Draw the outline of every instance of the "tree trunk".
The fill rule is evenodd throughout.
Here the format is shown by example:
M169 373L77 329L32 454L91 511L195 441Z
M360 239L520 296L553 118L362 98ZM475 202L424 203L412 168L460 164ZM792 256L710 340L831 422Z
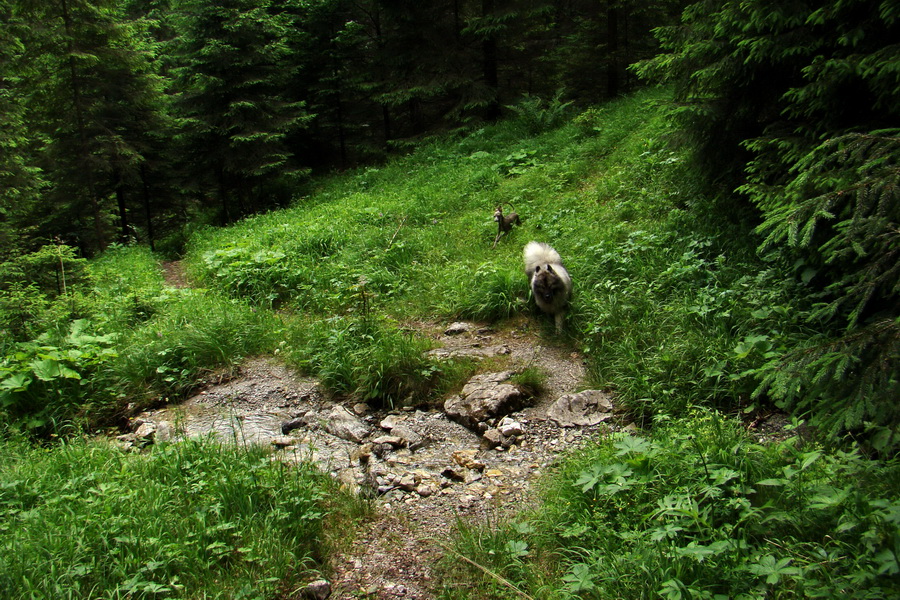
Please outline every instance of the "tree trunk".
M93 215L93 219L96 242L101 252L107 246L103 229L101 208L94 184L90 162L84 118L83 100L74 59L74 51L71 19L68 8L67 0L59 0L66 34L66 42L76 125L78 131L81 154L80 160L84 175Z
M123 182L120 170L117 167L114 171L115 183L115 192L120 223L120 243L126 244L129 240L130 233L130 229L128 221Z
M610 3L607 8L607 52L608 56L607 69L607 97L612 98L618 96L619 92L618 48L619 26L619 20L618 9Z
M343 117L343 109L340 91L336 95L336 113L338 129L338 134L341 162L342 168L348 168L348 158L347 154L345 129Z
M387 142L392 139L392 131L390 109L387 104L381 104L382 112L384 135L385 146L387 149Z
M217 168L217 180L219 191L219 199L221 204L223 224L228 225L231 221L228 199L229 196L227 186L225 179L224 167L220 164Z
M484 117L489 121L497 120L500 116L499 92L497 43L495 33L488 33L482 43L483 65L483 76L490 95ZM493 17L495 9L494 0L482 0L482 17L486 20Z
M390 107L387 103L380 103L382 115L384 147L386 151L388 148L388 142L393 138ZM380 12L376 11L373 15L373 23L375 30L376 41L379 54L383 51L384 41L383 42Z
M142 186L142 195L146 224L149 245L151 252L155 252L155 235L153 225L149 185L147 180L146 165L142 162L140 166L140 175Z

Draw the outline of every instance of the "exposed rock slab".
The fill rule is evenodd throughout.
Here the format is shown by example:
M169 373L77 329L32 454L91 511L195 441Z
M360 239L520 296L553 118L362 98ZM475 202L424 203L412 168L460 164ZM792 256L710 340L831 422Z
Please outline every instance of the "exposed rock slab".
M562 395L548 410L547 417L562 427L583 427L596 425L612 418L613 414L613 405L609 394L598 390L588 390L580 392Z
M569 348L549 344L537 335L527 318L519 323L498 332L476 324L451 328L459 332L452 335L445 324L435 324L428 334L441 348L431 355L491 357L496 373L472 379L455 401L463 405L476 388L513 389L508 376L526 366L535 367L547 376L541 396L532 399L515 390L510 397L473 414L474 429L448 417L440 406L386 411L350 404L339 415L355 426L356 435L336 436L331 417L338 400L323 395L315 381L302 378L277 365L260 360L242 367L242 376L205 391L181 407L152 415L153 422L169 419L183 435L201 434L201 424L222 432L222 440L273 444L277 458L286 461L313 461L347 488L371 498L378 518L361 525L350 550L333 558L330 600L368 597L431 600L437 597L430 563L441 553L432 540L436 533L449 531L458 518L483 521L496 511L518 508L531 501L531 482L555 461L557 456L590 439L594 432L614 425L563 428L546 416L549 406L562 394L578 389L585 375L581 358ZM486 436L496 436L495 443L486 444Z

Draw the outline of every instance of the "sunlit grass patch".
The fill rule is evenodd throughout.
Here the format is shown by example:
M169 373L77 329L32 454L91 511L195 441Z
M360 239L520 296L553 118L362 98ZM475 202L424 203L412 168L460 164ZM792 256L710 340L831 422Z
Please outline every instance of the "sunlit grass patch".
M353 316L309 321L297 320L290 323L287 338L282 347L286 362L318 378L325 389L338 396L355 398L377 406L393 407L417 405L432 399L436 392L446 389L447 381L455 378L457 370L449 363L436 361L425 353L431 348L431 342L410 332L403 331L395 323L370 316Z
M236 365L245 358L273 350L282 327L280 319L270 311L261 310L238 300L226 298L214 292L203 290L180 290L171 296L164 312L120 340L119 356L112 366L113 372L135 394L144 389L166 395L177 395L191 388L203 374L217 368Z

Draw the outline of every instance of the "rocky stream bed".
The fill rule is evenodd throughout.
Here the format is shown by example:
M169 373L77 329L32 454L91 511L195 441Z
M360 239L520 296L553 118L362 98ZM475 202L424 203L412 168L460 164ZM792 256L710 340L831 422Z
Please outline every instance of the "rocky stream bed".
M625 427L608 394L595 390L582 390L584 371L581 357L540 337L537 324L524 318L500 331L473 323L419 324L418 331L434 339L433 356L440 360L461 356L484 361L486 368L438 406L374 411L365 404L333 400L323 393L315 379L301 377L269 357L246 361L232 378L209 387L180 404L143 412L132 420L132 432L119 437L120 444L139 446L163 439L214 434L226 441L273 445L278 458L287 461L312 460L346 487L371 498L376 516L360 525L346 551L329 564L328 581L303 593L312 598L402 598L426 600L434 597L433 566L458 519L485 522L532 500L532 482L556 460L562 450L569 450L598 432ZM540 396L531 398L509 379L526 367L535 367L547 376Z

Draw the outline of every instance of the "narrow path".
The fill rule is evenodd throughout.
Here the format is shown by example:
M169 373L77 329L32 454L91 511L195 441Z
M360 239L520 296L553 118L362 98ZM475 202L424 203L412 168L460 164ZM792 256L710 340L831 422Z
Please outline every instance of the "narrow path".
M473 323L412 323L409 328L434 342L433 356L441 360L462 356L482 362L484 371L517 371L533 366L547 376L543 393L524 408L508 415L523 431L505 445L489 448L481 435L449 419L440 406L396 411L374 411L361 404L342 405L324 394L314 379L304 378L266 357L246 362L234 379L211 387L177 406L147 412L134 422L151 424L169 435L200 435L216 430L224 439L278 445L283 460L313 460L345 486L373 495L374 518L359 525L352 542L329 562L332 600L375 599L433 600L438 588L433 564L444 553L437 540L447 542L459 521L494 522L503 514L533 501L532 483L555 461L562 450L569 450L599 431L617 427L609 422L587 427L562 427L547 417L547 411L560 396L581 390L585 374L580 355L544 336L542 324L524 316L504 322L502 329ZM336 434L326 421L337 407L361 424L366 432L358 440ZM177 265L168 265L165 271L175 286L186 284ZM282 424L292 421L298 426L284 435Z
M160 264L163 271L163 275L166 282L169 285L176 288L186 288L190 286L183 268L181 261L165 261Z
M501 331L474 324L460 324L462 331L453 335L446 335L447 324L420 324L415 327L419 334L433 338L438 347L432 354L443 357L464 356L489 360L493 370L520 370L531 365L547 373L546 391L535 403L509 416L523 424L526 434L510 448L485 449L477 434L449 420L439 411L411 413L406 418L432 442L407 457L410 472L440 473L451 467L469 480L454 482L445 477L438 478L438 485L424 495L413 491L376 498L376 518L362 526L349 550L333 559L333 598L343 600L358 598L428 600L436 597L434 563L444 553L439 541L447 542L458 521L491 522L512 508L520 508L531 499L531 482L556 458L557 450L579 439L588 433L563 430L546 421L546 409L559 394L577 389L584 375L580 359L564 349L543 344L537 336L532 322L524 319L509 324ZM469 460L476 461L476 469L467 469L460 464Z

